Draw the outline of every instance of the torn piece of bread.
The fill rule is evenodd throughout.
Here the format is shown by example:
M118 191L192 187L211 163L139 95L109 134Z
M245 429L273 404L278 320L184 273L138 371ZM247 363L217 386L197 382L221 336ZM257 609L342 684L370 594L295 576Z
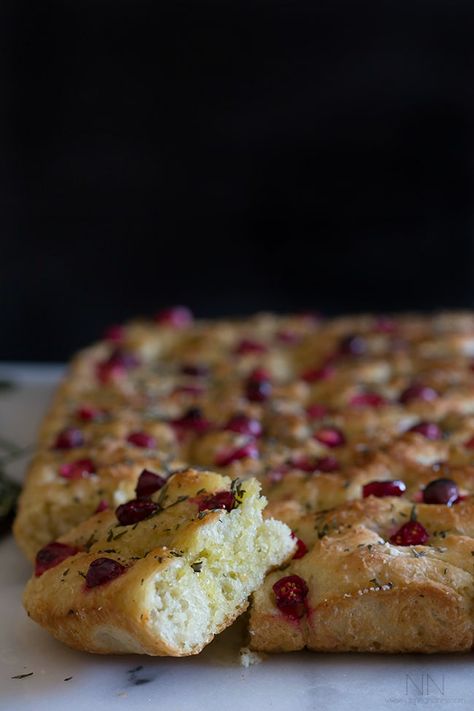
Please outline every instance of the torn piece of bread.
M24 604L29 616L63 642L76 649L98 653L137 653L164 656L182 656L196 654L247 607L249 595L261 584L267 571L287 560L294 553L295 543L288 526L276 520L263 520L262 511L266 503L257 481L252 479L242 482L213 473L189 469L175 474L153 494L127 503L116 510L98 513L38 553L35 576L29 581L24 596Z
M452 506L417 504L396 497L370 498L347 503L332 510L291 521L300 542L300 554L283 570L269 573L263 586L254 594L250 620L250 641L252 650L268 652L294 651L306 648L316 651L400 652L450 652L472 650L474 642L474 505L469 498Z

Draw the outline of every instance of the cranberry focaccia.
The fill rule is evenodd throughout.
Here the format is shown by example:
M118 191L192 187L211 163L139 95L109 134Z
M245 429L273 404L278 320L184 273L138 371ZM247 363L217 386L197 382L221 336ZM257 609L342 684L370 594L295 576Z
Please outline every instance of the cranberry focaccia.
M176 656L196 654L220 631L226 627L247 607L249 595L262 583L265 573L292 555L296 545L286 524L273 520L263 520L262 511L266 502L253 478L243 483L213 473L189 470L174 474L167 482L148 471L140 477L140 497L119 506L115 512L105 511L97 514L39 552L36 561L36 574L28 583L24 596L24 603L29 615L58 639L77 649L99 653L140 653Z
M379 482L369 485L378 495L347 503L327 512L321 512L300 518L288 507L286 517L298 537L298 551L290 565L267 576L264 585L254 595L250 624L251 645L254 650L273 652L298 650L305 647L318 651L401 652L471 651L474 642L474 504L471 497L460 496L458 488L448 479L439 479L424 488L424 501L443 503L415 503L401 497L386 496L393 492L393 482Z
M385 449L416 432L414 451L421 440L449 437L449 446L469 458L468 443L474 433L474 374L470 366L474 350L474 317L469 314L412 315L397 317L356 316L325 321L313 315L285 316L260 315L236 321L193 321L190 312L180 307L160 313L154 321L138 321L109 330L105 340L77 355L41 429L38 454L32 463L19 506L14 535L30 559L40 547L90 516L97 508L114 507L131 496L143 466L165 477L185 463L208 467L235 477L257 476L268 498L276 504L291 500L305 511L331 507L360 495L361 487L375 467L372 458L393 456Z

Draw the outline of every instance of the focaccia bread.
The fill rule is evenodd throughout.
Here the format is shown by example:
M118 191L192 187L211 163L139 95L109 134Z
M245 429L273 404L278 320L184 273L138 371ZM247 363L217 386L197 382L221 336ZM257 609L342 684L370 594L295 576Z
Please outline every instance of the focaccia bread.
M163 311L153 320L142 320L109 330L104 340L77 355L41 428L37 454L30 468L15 524L15 535L22 549L32 560L39 549L97 511L112 510L141 490L140 475L144 468L165 480L183 465L205 467L241 480L256 478L270 503L264 515L286 521L299 539L295 558L285 571L272 573L255 598L251 627L253 649L288 650L301 648L397 651L454 651L471 647L470 498L474 491L474 315L470 313L412 314L390 317L363 315L324 320L313 314L282 316L262 314L247 319L197 322L183 307ZM408 539L402 547L390 539L394 534L387 522L386 502L393 503L393 526L415 509L430 537L419 546ZM276 586L279 597L294 594L297 615L278 608L274 584L295 574L303 583ZM446 580L439 580L438 531L444 532L447 542ZM466 516L463 530L448 530L444 518ZM389 571L392 578L379 585L381 570ZM324 517L324 527L315 529L318 514ZM442 626L450 616L454 621L443 634ZM380 528L375 527L369 516L380 518ZM451 558L459 548L463 559Z
M180 307L163 311L152 321L138 321L109 330L104 340L77 355L41 428L38 452L30 467L14 528L18 543L31 560L39 548L90 516L98 508L113 507L132 496L141 469L148 466L164 477L186 464L202 466L237 477L257 476L269 501L277 503L295 501L305 511L331 507L358 496L368 463L381 449L406 436L407 430L436 424L458 450L474 435L474 375L470 366L474 351L474 316L466 313L385 317L366 315L324 320L313 314L278 316L263 314L242 320L194 321L189 311Z
M296 558L282 570L268 574L264 584L254 595L249 629L252 649L269 652L294 651L306 647L314 651L402 652L439 652L470 651L474 642L474 504L470 496L451 504L415 504L401 497L371 497L347 503L329 511L290 520L299 539Z
M249 595L262 583L265 573L290 557L296 547L286 524L273 520L263 520L262 511L266 502L256 481L252 479L242 482L208 472L189 470L174 474L167 482L148 471L140 477L139 497L118 507L116 511L102 511L37 553L35 574L28 583L24 596L24 603L29 616L63 642L74 648L95 653L134 653L176 656L196 654L247 607Z

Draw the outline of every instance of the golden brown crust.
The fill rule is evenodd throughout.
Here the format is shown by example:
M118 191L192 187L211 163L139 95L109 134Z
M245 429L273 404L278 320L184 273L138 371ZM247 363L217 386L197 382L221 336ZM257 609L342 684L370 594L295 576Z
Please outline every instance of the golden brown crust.
M472 648L474 640L473 603L474 593L474 506L469 501L452 507L421 504L415 508L416 519L431 533L427 545L411 546L395 546L389 542L390 536L411 517L411 504L398 498L368 498L343 505L331 511L307 516L292 524L311 551L282 571L270 573L261 589L255 593L250 622L251 647L260 651L281 651L307 648L319 651L412 652L467 651ZM281 577L297 574L308 585L307 610L301 619L291 619L278 609L273 586Z

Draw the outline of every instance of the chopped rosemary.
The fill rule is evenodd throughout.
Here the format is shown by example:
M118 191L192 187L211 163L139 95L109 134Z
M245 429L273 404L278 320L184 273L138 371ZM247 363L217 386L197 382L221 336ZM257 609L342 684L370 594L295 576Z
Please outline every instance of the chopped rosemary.
M120 538L127 533L127 529L126 529L121 532L117 533L116 535L112 537L112 541L113 539L114 541Z
M242 482L238 477L232 481L231 486L231 491L234 497L234 503L233 508L235 509L242 504L245 493L245 489L242 488Z
M185 495L181 496L179 496L173 503L165 507L165 510L167 510L172 507L188 499L189 497Z
M87 541L85 542L84 546L85 552L89 552L92 546L96 543L98 539L95 536L95 530L89 537Z

